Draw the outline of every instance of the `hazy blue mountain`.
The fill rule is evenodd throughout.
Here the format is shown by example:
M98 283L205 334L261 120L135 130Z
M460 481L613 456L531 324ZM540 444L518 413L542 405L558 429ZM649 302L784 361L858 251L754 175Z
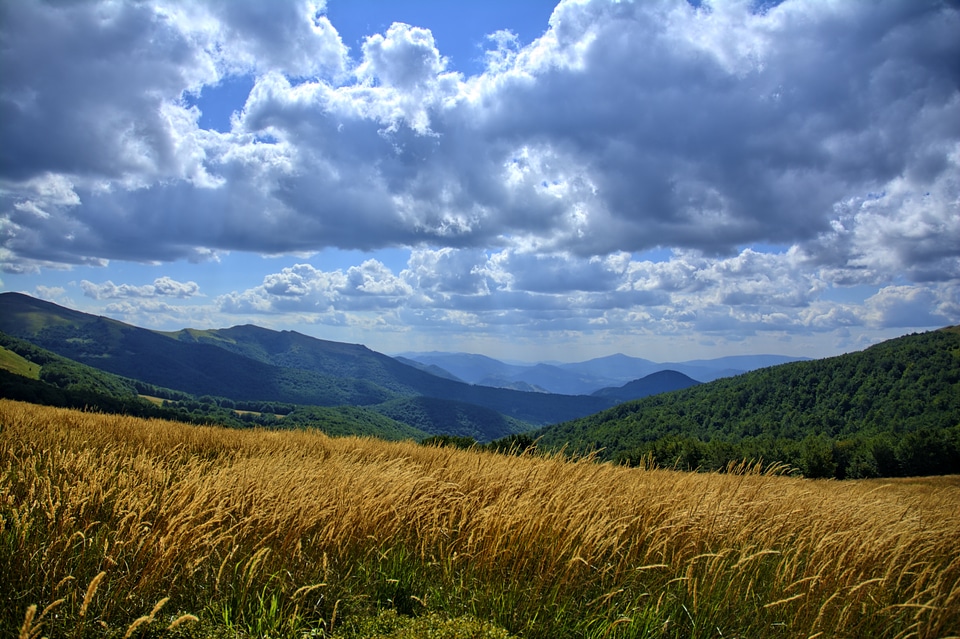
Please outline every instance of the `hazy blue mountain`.
M533 389L543 392L572 395L586 395L606 386L618 385L643 375L619 377L594 371L603 369L602 364L580 370L577 365L544 363L530 364L510 364L486 356L473 354L431 352L427 353L406 353L396 356L404 360L413 360L425 365L438 366L467 382L480 385L502 388Z
M515 384L520 383L526 383L553 393L558 393L571 395L588 394L599 385L603 385L606 379L583 374L576 371L568 371L557 365L545 364L528 366L510 376L510 381Z
M623 383L640 378L662 369L657 363L650 360L619 354L591 359L583 362L562 364L561 368L582 375L589 375L594 377Z
M396 356L395 358L402 363L413 367L439 377L462 382L464 381L441 367L431 364L425 364L418 361L400 356Z
M575 395L592 394L601 389L621 386L626 383L663 370L673 370L700 382L738 375L754 369L807 359L777 355L749 355L660 363L645 359L618 354L575 363L508 364L486 356L461 353L432 352L428 353L404 353L402 358L440 367L469 383L505 388L522 388L524 384L552 393Z
M483 355L463 353L432 352L416 353L399 353L398 358L416 361L429 366L436 366L448 372L457 378L471 384L479 384L486 380L503 380L516 381L514 375L523 372L528 366L509 364Z
M656 372L639 379L629 382L623 386L606 388L596 391L593 395L598 396L613 398L619 401L629 401L667 392L684 389L701 383L682 373L671 370L665 370Z
M526 392L545 393L551 392L539 386L534 385L524 381L517 381L503 378L489 377L480 381L478 385L517 390Z

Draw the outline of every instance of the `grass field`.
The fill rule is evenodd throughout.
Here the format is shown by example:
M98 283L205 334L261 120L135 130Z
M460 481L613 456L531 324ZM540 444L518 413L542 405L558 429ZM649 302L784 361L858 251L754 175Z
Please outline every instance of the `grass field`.
M39 379L40 365L36 364L25 359L19 355L5 348L0 348L0 368L31 379Z
M960 635L960 478L828 482L753 473L691 474L531 456L515 456L351 438L332 439L318 433L219 429L47 408L0 399L0 635L26 637L391 637L396 638L571 637L943 637Z

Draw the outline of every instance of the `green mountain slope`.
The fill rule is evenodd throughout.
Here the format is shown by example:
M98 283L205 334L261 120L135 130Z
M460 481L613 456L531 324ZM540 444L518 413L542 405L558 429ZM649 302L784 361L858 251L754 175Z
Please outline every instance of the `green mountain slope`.
M388 417L369 407L347 406L329 407L303 406L295 409L276 423L276 428L311 428L320 430L331 436L349 436L374 437L380 439L395 441L406 440L423 440L429 433Z
M427 397L472 404L499 412L508 417L535 425L543 425L590 414L616 404L614 398L542 394L468 384L448 377L439 377L419 367L410 366L396 359L371 350L364 346L320 340L291 331L275 331L255 326L247 325L224 329L200 331L189 329L169 334L182 342L217 346L230 352L248 357L264 364L305 370L342 379L361 379L400 395ZM500 436L488 434L483 439Z
M785 364L625 404L585 418L536 431L541 447L570 449L583 452L602 449L600 458L637 463L643 458L684 468L722 468L731 460L750 458L791 463L808 475L837 477L960 473L960 328L953 327L891 340L859 352L825 359Z
M246 401L270 401L327 406L380 404L399 398L421 396L473 404L502 413L507 417L536 426L582 417L615 404L614 400L598 397L550 395L468 385L454 380L440 378L362 346L318 340L292 331L279 332L252 326L203 331L189 329L171 333L161 333L78 312L20 294L0 293L0 330L69 358L121 376L197 395L208 395Z
M0 347L0 369L7 371L14 374L33 379L39 379L40 366L26 359L15 352L4 347Z
M485 442L523 432L531 428L528 424L509 418L494 410L466 403L421 396L396 400L370 408L397 421L412 425L428 434L470 438L479 442Z
M184 343L159 333L106 318L81 313L23 295L7 293L0 295L0 330L70 359L114 374L197 395L210 395L242 400L273 401L302 404L331 405L349 404L366 405L390 400L398 395L370 382L271 365L239 355L210 344Z
M429 433L392 419L370 408L348 406L330 407L305 406L284 408L285 415L279 419L272 415L259 415L255 418L247 411L234 410L235 403L224 398L204 397L201 402L193 396L127 379L63 357L29 343L0 332L0 397L53 406L89 409L103 412L241 427L257 425L275 428L315 428L333 436L348 435L369 436L387 440L420 439L427 437ZM160 406L139 395L144 391L149 394L163 396L173 400Z
M0 397L53 406L98 410L103 412L128 414L146 417L167 417L175 419L180 416L171 411L161 409L138 395L135 382L62 357L23 340L16 339L0 331ZM16 366L7 366L3 363L14 363Z
M186 329L172 333L165 333L183 344L213 346L260 363L282 368L310 371L339 378L360 379L402 395L418 395L424 379L430 380L432 376L417 375L412 381L404 378L410 374L409 368L388 357L375 352L362 345L349 344L317 339L292 331L275 331L252 325L245 325L224 329L203 330Z

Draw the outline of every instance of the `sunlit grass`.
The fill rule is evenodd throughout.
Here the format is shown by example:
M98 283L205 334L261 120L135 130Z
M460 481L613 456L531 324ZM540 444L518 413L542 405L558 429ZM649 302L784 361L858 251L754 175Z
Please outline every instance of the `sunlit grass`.
M416 623L438 637L770 637L937 637L960 635L960 482L957 477L891 481L821 482L757 473L699 474L625 468L555 457L514 456L351 438L333 439L316 432L240 431L90 414L0 401L0 632L5 636L270 636L419 636Z
M23 376L32 379L39 379L40 365L31 362L16 353L5 348L0 347L0 369L6 370L15 374Z

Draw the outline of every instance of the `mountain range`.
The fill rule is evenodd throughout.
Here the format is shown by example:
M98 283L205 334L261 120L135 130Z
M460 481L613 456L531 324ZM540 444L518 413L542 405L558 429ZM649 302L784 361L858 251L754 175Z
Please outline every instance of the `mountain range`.
M306 406L367 406L424 433L465 435L484 442L536 427L586 416L624 401L693 385L699 382L679 371L666 372L663 364L619 355L576 364L511 365L481 355L439 354L392 358L359 345L322 340L291 331L275 331L252 325L207 330L189 329L167 332L149 330L101 316L87 314L22 294L0 293L0 331L75 362L163 390L154 391L168 398L174 393L225 399L233 403L273 403ZM736 372L727 359L676 365L707 377ZM756 365L759 360L740 359L740 366ZM785 359L763 355L765 363ZM89 383L88 389L102 388L102 383Z
M251 325L223 329L158 332L83 313L20 294L0 293L0 397L71 407L230 426L258 425L274 428L318 428L333 435L353 434L398 439L489 442L494 450L523 450L531 445L625 463L720 471L745 458L799 468L805 476L836 478L960 473L960 326L905 336L837 357L779 364L782 358L765 356L700 360L669 365L721 372L754 365L777 364L703 383L671 368L579 395L556 394L533 382L618 380L664 365L619 355L575 364L517 365L478 356L432 353L433 359L392 358L359 345L318 340L292 331L274 331ZM468 383L440 363L467 377L514 377L504 382L534 388L535 393Z
M76 311L21 294L0 293L0 331L68 359L119 376L177 392L228 399L234 402L270 402L316 406L383 406L392 415L412 415L418 428L424 424L424 416L458 415L456 423L470 422L469 435L483 441L531 428L591 414L617 403L612 398L534 393L476 385L436 375L360 345L325 341L290 331L274 331L250 325L210 330L185 329L173 332L159 332ZM426 397L434 402L419 401L403 410L399 404ZM441 410L441 402L450 403Z
M699 382L707 382L744 373L752 370L810 358L775 355L743 355L675 362L659 363L646 359L617 354L576 363L511 364L478 354L439 352L404 352L396 356L407 363L416 363L435 374L445 374L450 377L474 384L574 395L595 393L607 388L618 388L629 382L663 371L675 371Z

